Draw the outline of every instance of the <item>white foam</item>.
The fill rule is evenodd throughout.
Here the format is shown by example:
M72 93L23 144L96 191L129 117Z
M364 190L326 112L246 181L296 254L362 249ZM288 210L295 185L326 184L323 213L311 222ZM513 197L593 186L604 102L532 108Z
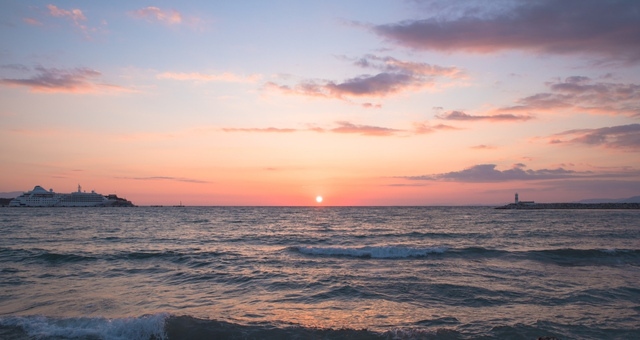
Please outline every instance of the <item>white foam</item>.
M379 246L377 247L343 248L344 247L297 247L298 251L305 254L314 255L339 256L365 257L378 258L398 258L423 257L433 253L443 253L449 248L445 247L439 247L417 248L398 246Z
M164 329L165 320L169 315L165 313L149 315L139 317L109 319L97 317L98 318L53 318L41 316L9 317L0 318L0 325L9 326L20 327L31 337L38 338L61 337L70 339L79 338L95 337L106 340L131 340L142 339L147 340L152 337L163 340L167 339Z

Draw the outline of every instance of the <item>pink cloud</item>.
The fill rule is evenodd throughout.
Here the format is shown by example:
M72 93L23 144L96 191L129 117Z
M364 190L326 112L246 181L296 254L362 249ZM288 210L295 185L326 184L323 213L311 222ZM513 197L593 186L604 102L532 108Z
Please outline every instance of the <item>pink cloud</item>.
M391 128L363 125L358 125L348 122L343 121L336 123L340 126L328 130L335 133L348 134L359 134L367 136L389 136L393 135L403 130L391 129Z
M231 82L254 83L260 79L259 75L244 76L240 76L232 73L226 72L219 74L211 74L194 72L190 73L172 72L165 72L155 76L159 79L168 79L182 81L209 82Z
M87 27L83 22L87 21L87 19L83 12L79 9L74 9L68 10L62 9L50 4L46 6L51 16L65 18L72 21L74 26L82 32L86 39L90 39L90 33L95 31L95 29Z
M87 19L83 13L80 9L65 10L51 4L47 6L49 10L50 15L57 17L67 17L77 23L80 21L86 21Z
M394 42L414 49L449 51L465 51L481 53L488 53L510 49L556 54L571 54L580 53L633 62L640 62L640 3L634 0L621 1L541 0L515 2L508 6L486 6L482 8L467 8L475 4L469 3L451 2L446 9L455 9L460 6L462 15L445 15L376 26L372 27L373 32ZM446 13L445 9L441 9L439 13Z
M23 18L23 22L24 22L30 25L37 26L41 26L44 24L38 20L34 18Z
M458 130L460 129L452 126L441 124L437 124L439 125L432 126L425 122L415 122L417 123L413 123L414 128L413 131L416 134L428 134L433 133L440 130Z
M136 18L143 19L150 21L155 21L171 25L180 24L183 20L182 14L175 10L162 10L157 7L151 6L136 10L130 13Z

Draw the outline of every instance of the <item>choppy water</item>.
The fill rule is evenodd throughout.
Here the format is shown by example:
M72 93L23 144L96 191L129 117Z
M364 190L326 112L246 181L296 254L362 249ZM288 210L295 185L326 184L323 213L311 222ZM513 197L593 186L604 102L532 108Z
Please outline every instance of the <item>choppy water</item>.
M469 339L490 338L535 339L541 336L555 336L561 339L640 339L640 211L528 211L459 207L292 208L216 207L131 208L0 208L0 339L442 339Z

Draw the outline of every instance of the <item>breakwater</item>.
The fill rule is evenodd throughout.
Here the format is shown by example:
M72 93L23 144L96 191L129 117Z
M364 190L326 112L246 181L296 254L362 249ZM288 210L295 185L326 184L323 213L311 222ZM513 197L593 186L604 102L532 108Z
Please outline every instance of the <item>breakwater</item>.
M548 209L640 209L640 203L525 203L527 204L519 203L512 203L502 206L496 207L496 209L516 209L525 210Z

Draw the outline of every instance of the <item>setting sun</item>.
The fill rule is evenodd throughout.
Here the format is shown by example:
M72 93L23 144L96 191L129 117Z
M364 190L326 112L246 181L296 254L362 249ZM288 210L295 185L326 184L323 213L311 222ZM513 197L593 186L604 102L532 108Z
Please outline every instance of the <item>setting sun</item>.
M323 197L321 196L317 196L316 198L316 202L318 203L322 203L323 199Z

